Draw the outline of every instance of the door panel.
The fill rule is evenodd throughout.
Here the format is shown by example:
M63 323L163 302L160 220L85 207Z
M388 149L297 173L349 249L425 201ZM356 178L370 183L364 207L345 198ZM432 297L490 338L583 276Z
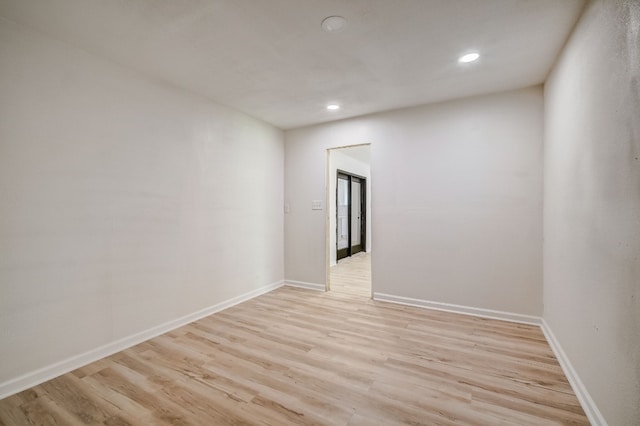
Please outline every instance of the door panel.
M351 184L351 251L352 255L358 252L362 251L361 241L362 237L361 232L362 227L361 224L362 219L361 217L362 213L361 196L361 186L360 179L352 177Z
M337 260L347 257L364 250L366 235L365 231L366 227L366 179L339 170L337 174L336 199L336 246Z
M337 186L337 238L337 242L338 260L345 257L349 256L349 205L349 176L338 175Z

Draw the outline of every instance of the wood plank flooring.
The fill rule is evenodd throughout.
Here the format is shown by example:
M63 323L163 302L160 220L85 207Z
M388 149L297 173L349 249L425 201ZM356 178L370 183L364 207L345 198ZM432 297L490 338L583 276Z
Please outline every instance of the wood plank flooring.
M367 297L337 292L324 293L289 287L284 287L193 323L0 401L0 425L40 424L169 425L392 425L513 424L589 424L548 344L537 327L372 301Z
M370 253L361 252L352 256L342 259L334 266L330 268L330 290L356 296L371 297L371 266Z

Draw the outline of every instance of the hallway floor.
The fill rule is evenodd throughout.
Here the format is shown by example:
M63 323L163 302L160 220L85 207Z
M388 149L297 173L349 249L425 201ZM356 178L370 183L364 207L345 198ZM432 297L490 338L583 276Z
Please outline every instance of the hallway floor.
M330 268L330 290L335 292L347 294L354 296L361 296L367 298L371 298L371 257L370 253L361 252L352 256L340 260L337 265Z

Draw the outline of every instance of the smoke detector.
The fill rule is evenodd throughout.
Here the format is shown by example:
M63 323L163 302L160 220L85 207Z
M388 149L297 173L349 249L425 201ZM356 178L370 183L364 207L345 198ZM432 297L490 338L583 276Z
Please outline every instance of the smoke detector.
M324 31L328 33L340 33L345 29L347 25L347 21L344 17L338 16L329 16L322 21L321 25Z

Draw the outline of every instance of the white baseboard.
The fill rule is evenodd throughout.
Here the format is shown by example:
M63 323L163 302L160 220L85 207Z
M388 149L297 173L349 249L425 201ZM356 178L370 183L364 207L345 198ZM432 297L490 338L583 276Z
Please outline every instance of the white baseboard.
M410 298L380 293L374 293L374 300L382 301L405 305L444 311L501 320L540 326L559 363L591 424L595 426L607 426L607 422L601 414L558 341L544 319L540 317L519 314L438 302Z
M299 281L291 280L285 280L284 285L303 288L308 289L319 291L326 291L326 287L325 284L312 283L308 282Z
M541 322L540 317L486 309L446 303L404 297L375 292L372 298L375 300L405 305L431 309L487 318L540 326Z
M185 325L271 291L282 286L284 282L280 281L259 288L179 318L164 323L146 330L110 343L50 365L7 381L0 384L0 400L24 390L42 383L108 356Z
M567 378L587 416L591 424L595 426L606 426L607 423L575 370L566 354L550 328L544 319L542 319L541 328Z

